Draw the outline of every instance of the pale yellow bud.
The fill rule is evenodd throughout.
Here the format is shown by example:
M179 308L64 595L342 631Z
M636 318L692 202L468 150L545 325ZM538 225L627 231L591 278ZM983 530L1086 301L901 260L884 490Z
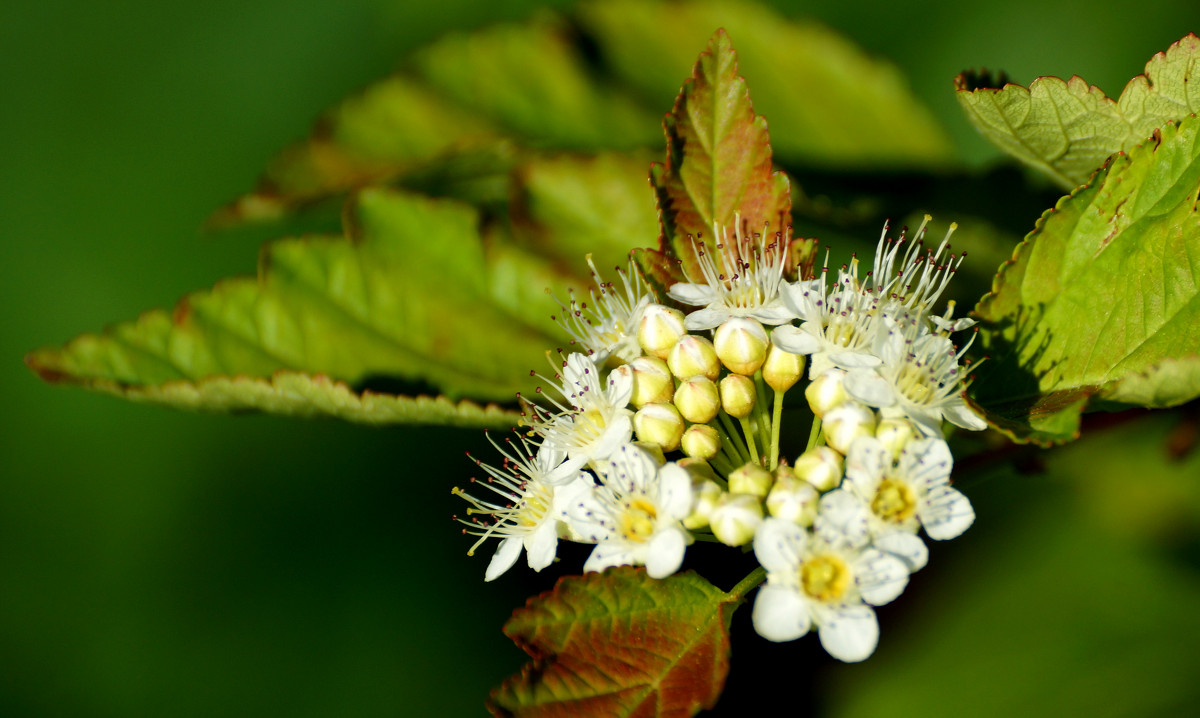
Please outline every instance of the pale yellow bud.
M650 403L669 402L673 395L675 386L673 378L664 360L654 357L641 356L635 359L627 365L632 369L633 381L633 391L631 403L636 409Z
M723 543L730 546L740 546L751 542L763 518L761 499L756 496L748 494L724 494L709 515L709 523L714 536Z
M822 419L822 427L827 445L844 455L847 454L851 443L860 436L873 436L876 423L876 413L857 402L848 401L828 411Z
M767 334L760 323L753 319L736 317L727 320L716 329L713 342L717 355L723 364L732 372L748 376L754 374L763 364L766 358L770 342Z
M886 418L881 420L876 428L875 435L892 456L893 458L899 455L900 451L911 441L917 437L917 431L914 425L910 420L903 418Z
M705 424L715 418L721 406L717 385L711 380L703 376L694 376L681 382L674 394L674 403L682 417L691 423L700 424Z
M676 407L668 403L652 403L644 406L635 413L633 421L638 440L659 446L664 451L673 451L679 447L685 424Z
M668 356L670 350L680 338L686 334L683 321L683 315L681 311L656 304L650 304L644 309L637 331L637 339L642 349L649 355L664 359Z
M728 415L739 419L748 416L752 411L756 402L756 388L753 380L746 376L739 374L731 374L721 379L720 390L722 405Z
M721 443L719 434L713 427L703 424L694 424L685 431L681 440L682 450L687 456L706 460L714 456L720 451Z
M693 481L693 492L696 499L692 512L682 523L687 529L698 529L708 525L710 521L711 513L720 500L723 494L722 488L711 480L703 480L698 483Z
M842 455L827 446L818 446L810 449L798 457L793 468L793 472L796 477L805 481L821 491L827 491L840 484L843 474L843 460Z
M720 363L712 343L702 337L695 335L684 335L671 349L667 358L667 363L672 374L680 379L687 379L696 376L703 376L715 381L720 372Z
M805 395L812 410L817 417L823 417L827 412L843 403L848 398L843 383L845 371L834 368L825 371L812 380L805 390Z
M784 476L779 478L771 490L766 501L766 507L771 516L781 518L803 526L808 526L812 524L817 514L820 495L814 486L793 476Z
M761 498L766 497L772 486L773 478L771 472L755 462L749 462L731 472L728 478L729 491L734 494L749 494Z
M769 350L764 364L762 368L762 376L765 382L776 392L785 392L793 386L804 373L806 361L805 355L788 352L772 344Z

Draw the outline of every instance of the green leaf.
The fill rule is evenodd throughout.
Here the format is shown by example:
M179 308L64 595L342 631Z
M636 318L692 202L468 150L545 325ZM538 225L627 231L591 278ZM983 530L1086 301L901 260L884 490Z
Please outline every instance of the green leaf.
M514 218L534 249L570 266L577 266L585 255L592 254L601 270L626 264L630 250L649 244L658 232L658 218L648 180L649 155L641 153L619 154L610 152L590 156L568 155L532 158L517 169L517 182L522 199L513 211Z
M227 280L209 291L190 294L172 312L154 311L95 335L84 335L61 348L42 349L26 360L41 376L140 399L186 407L225 410L252 407L291 414L305 413L303 396L287 393L300 381L316 382L309 393L315 403L344 405L325 412L371 420L467 422L495 422L497 417L422 400L380 400L361 395L362 408L354 408L342 389L321 385L317 376L280 382L276 372L317 375L352 384L383 378L430 383L449 395L506 400L532 387L528 369L543 364L545 351L558 335L547 314L534 326L504 310L523 306L508 295L538 280L528 266L502 260L504 246L499 240L486 248L479 234L477 212L456 202L415 197L376 188L362 192L349 215L348 238L313 237L275 242L264 249L258 277Z
M503 24L469 34L453 34L418 52L413 59L416 72L440 92L462 106L531 141L534 145L570 148L631 148L653 144L658 115L641 106L627 93L608 84L590 71L581 51L571 43L565 22L555 16L543 15L525 24Z
M772 229L791 226L789 181L785 173L772 171L771 149L766 120L754 112L745 80L737 74L737 58L728 35L720 29L710 40L664 122L668 145L665 164L654 164L651 169L651 183L655 190L661 224L659 255L643 252L635 255L652 280L664 285L666 276L681 282L686 277L702 277L694 243L712 236L714 225L729 229L739 220L752 231L761 231L768 223Z
M650 579L641 568L619 567L600 574L561 578L552 591L533 598L506 623L503 631L534 659L494 691L487 705L495 716L689 716L714 705L722 690L729 666L728 620L741 600L720 591L695 573L687 572L662 580Z
M974 311L986 323L981 338L993 358L973 387L975 400L1016 438L1058 442L1073 438L1078 428L1078 414L1087 398L1100 392L1115 400L1152 406L1177 403L1200 396L1200 362L1194 360L1200 337L1200 223L1195 204L1200 185L1200 121L1194 117L1156 132L1152 141L1111 159L1087 186L1060 200L1054 209L1046 213L995 278L992 292L981 300ZM1049 435L1030 436L1040 423Z
M725 28L737 41L742 71L751 81L757 109L770 119L774 149L781 161L836 169L919 168L940 167L954 162L951 142L928 110L913 94L893 64L870 56L828 28L811 22L786 19L763 5L751 2L648 2L644 0L605 0L585 3L579 11L585 26L595 37L603 58L624 81L639 89L655 108L668 102L678 88L678 72L694 55L694 48L716 28Z
M957 97L967 116L986 138L1016 158L1043 171L1067 189L1083 184L1108 156L1119 151L1127 151L1148 138L1154 130L1171 121L1178 121L1200 110L1200 88L1189 79L1200 76L1200 38L1191 33L1148 61L1144 73L1131 80L1116 103L1101 90L1075 75L1068 82L1056 77L1037 77L1028 88L1008 83L999 89L980 85L987 80L967 72L956 78Z

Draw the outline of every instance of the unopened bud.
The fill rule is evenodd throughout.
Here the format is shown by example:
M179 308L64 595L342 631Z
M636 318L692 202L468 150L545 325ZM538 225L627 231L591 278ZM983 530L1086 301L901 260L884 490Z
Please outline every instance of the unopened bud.
M756 401L756 390L754 381L745 375L737 374L730 374L722 379L720 385L720 393L723 409L731 416L739 419L748 416L754 408Z
M902 449L917 436L917 431L914 425L910 420L903 418L883 418L877 425L875 435L880 441L893 458L897 457Z
M873 436L876 423L876 413L864 406L855 402L848 401L830 410L822 419L822 428L828 445L843 455L847 454L850 444L859 436Z
M810 484L820 491L827 491L840 484L843 474L843 460L842 455L827 446L818 446L810 449L797 458L793 470L794 475Z
M829 411L846 401L847 396L843 383L845 372L839 369L832 368L825 371L812 380L805 390L805 395L812 410L817 417L822 417Z
M734 494L749 494L761 498L766 497L772 486L773 478L771 472L755 462L749 462L730 473L728 480L730 492Z
M776 392L785 392L793 386L804 373L806 359L805 355L788 352L772 344L767 354L766 360L762 368L762 376L765 382Z
M808 526L812 524L817 514L820 495L814 486L793 476L784 476L779 478L771 490L766 501L766 507L771 516L787 520L803 526Z
M649 304L643 312L637 331L637 339L642 349L649 355L665 360L672 346L686 333L683 321L683 315L681 311L656 304Z
M679 447L685 424L676 407L668 403L652 403L644 406L635 413L633 421L638 440L659 446L664 451L673 451Z
M717 385L711 380L702 376L694 376L680 383L674 394L674 403L683 418L692 423L705 424L715 418L721 407Z
M674 392L674 380L664 360L655 357L641 356L633 360L628 365L632 371L633 379L633 391L631 403L635 408L639 408L647 404L661 402L669 402Z
M729 318L715 330L713 343L718 357L729 370L737 374L751 376L762 366L766 358L770 342L767 334L760 323L753 319L738 317Z
M730 546L738 546L750 543L763 519L761 500L756 496L748 494L724 494L709 515L709 523L714 536L723 543Z
M719 433L712 427L705 424L694 424L685 431L681 440L682 450L687 456L706 460L714 456L720 451L721 443Z
M696 335L684 335L671 349L667 358L667 363L671 372L679 379L687 379L694 376L703 376L715 381L720 372L720 364L714 348L711 342L704 338Z
M683 520L683 525L689 529L699 529L709 524L712 512L719 502L723 494L722 488L712 480L704 480L693 483L693 494L696 498L691 514Z

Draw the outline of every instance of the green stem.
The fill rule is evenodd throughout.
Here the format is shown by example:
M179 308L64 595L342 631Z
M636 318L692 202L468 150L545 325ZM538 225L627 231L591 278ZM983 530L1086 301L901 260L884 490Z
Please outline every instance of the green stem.
M774 396L771 430L770 457L770 470L773 471L778 467L779 462L781 418L783 406L783 392L777 392Z
M740 422L746 439L751 461L756 463L760 463L758 451L754 434L748 417L741 417Z
M818 445L821 435L822 424L819 417L814 416L809 438L806 450Z
M766 577L766 569L760 566L753 571L736 585L731 590L727 595L733 600L740 600L750 591L762 583Z
M750 454L737 429L735 428L731 418L722 410L718 415L727 433L725 438L730 438L731 443L739 456L740 463L744 463L749 460Z

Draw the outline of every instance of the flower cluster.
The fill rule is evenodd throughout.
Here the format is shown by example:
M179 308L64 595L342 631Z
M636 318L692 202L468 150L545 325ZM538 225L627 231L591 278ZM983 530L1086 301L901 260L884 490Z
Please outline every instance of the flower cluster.
M546 379L561 398L541 392L545 405L530 406L515 439L495 443L503 458L499 467L479 462L488 496L453 490L469 502L464 530L480 539L501 538L485 576L490 581L512 567L524 547L529 567L539 571L554 560L559 539L595 545L583 569L596 572L615 565L644 565L649 576L662 579L680 569L687 547L696 539L752 548L766 575L752 609L756 631L771 641L791 641L815 629L828 653L844 661L862 661L874 651L880 633L873 608L895 599L929 556L920 534L941 541L959 536L975 520L970 501L950 484L952 457L943 435L945 423L977 431L987 425L964 401L964 351L950 337L973 323L933 309L962 259L948 252L953 225L936 249L923 246L926 219L914 234L890 238L885 225L872 268L861 276L857 258L831 276L827 264L816 279L787 277L785 236L718 232L715 247L695 246L701 275L670 287L666 297L656 297L631 264L618 287L597 277L590 304L568 302L559 323L583 351L565 355ZM808 410L792 411L812 420L800 433L782 428L786 393L801 382ZM781 453L781 442L803 448L791 463Z

